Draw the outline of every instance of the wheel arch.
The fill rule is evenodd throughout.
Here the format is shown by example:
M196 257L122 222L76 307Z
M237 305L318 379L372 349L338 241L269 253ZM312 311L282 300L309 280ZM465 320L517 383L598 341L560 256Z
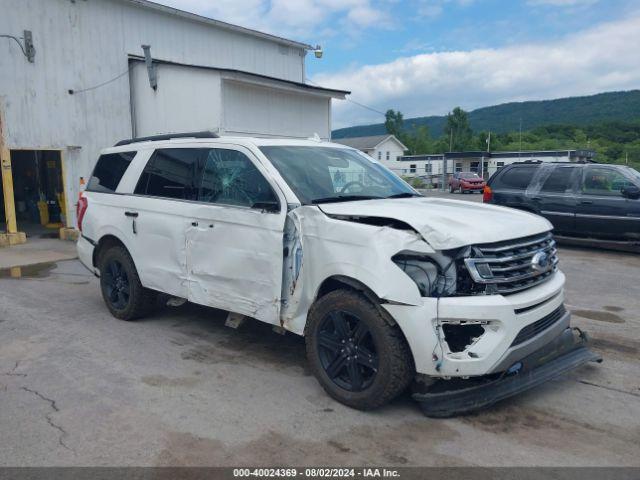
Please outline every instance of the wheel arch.
M92 262L94 267L98 267L98 262L101 254L106 251L111 247L116 246L121 246L126 249L130 256L132 254L124 242L117 236L111 233L102 236L95 246L92 256ZM134 263L135 266L135 260Z

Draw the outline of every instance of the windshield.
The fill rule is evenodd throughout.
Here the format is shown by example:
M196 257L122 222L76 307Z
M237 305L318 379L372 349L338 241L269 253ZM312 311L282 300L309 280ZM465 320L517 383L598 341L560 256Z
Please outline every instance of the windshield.
M397 176L368 156L353 150L341 148L305 146L262 146L261 150L268 158L303 204L325 203L343 201L412 196L420 196Z
M463 172L465 173L461 173L460 176L461 178L470 179L476 179L480 178L476 173L472 172Z

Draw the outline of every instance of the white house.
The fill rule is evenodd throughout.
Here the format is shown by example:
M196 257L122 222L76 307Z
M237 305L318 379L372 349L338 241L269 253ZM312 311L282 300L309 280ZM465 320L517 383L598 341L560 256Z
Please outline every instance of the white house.
M144 0L0 0L0 153L3 183L0 206L0 235L6 222L5 241L18 242L23 236L16 232L41 232L47 216L49 227L76 225L74 207L82 181L88 177L100 150L124 138L182 131L214 130L221 134L246 135L331 138L331 99L343 99L348 92L311 86L305 83L305 63L310 45L210 19Z
M338 143L358 149L376 159L389 168L393 170L400 175L403 173L398 170L398 162L408 148L398 140L394 135L387 134L385 135L333 139L333 143Z

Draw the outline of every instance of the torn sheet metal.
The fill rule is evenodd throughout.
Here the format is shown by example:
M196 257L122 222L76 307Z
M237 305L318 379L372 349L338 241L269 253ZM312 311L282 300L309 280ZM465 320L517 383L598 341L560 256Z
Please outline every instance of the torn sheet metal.
M490 243L538 234L552 229L552 225L547 220L529 213L498 206L437 198L408 198L404 199L373 200L324 204L319 207L326 213L334 215L356 215L388 218L400 220L414 227L435 250L446 250L473 244Z
M302 206L291 211L285 232L285 251L289 253L284 262L283 285L283 305L282 322L284 327L297 333L303 334L307 311L315 299L322 284L326 279L337 276L344 276L361 283L374 292L380 299L417 306L423 302L415 283L390 260L392 256L402 250L407 250L420 253L433 254L434 250L413 230L400 230L384 226L375 226L334 219L326 215L316 206Z

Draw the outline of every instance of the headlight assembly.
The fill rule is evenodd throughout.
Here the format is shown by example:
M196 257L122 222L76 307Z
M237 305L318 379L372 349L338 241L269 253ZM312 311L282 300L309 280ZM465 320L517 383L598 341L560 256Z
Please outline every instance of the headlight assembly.
M404 251L392 257L392 261L400 268L414 281L423 297L437 297L453 295L456 293L456 285L457 281L456 266L454 259L438 253L430 255L406 251Z

